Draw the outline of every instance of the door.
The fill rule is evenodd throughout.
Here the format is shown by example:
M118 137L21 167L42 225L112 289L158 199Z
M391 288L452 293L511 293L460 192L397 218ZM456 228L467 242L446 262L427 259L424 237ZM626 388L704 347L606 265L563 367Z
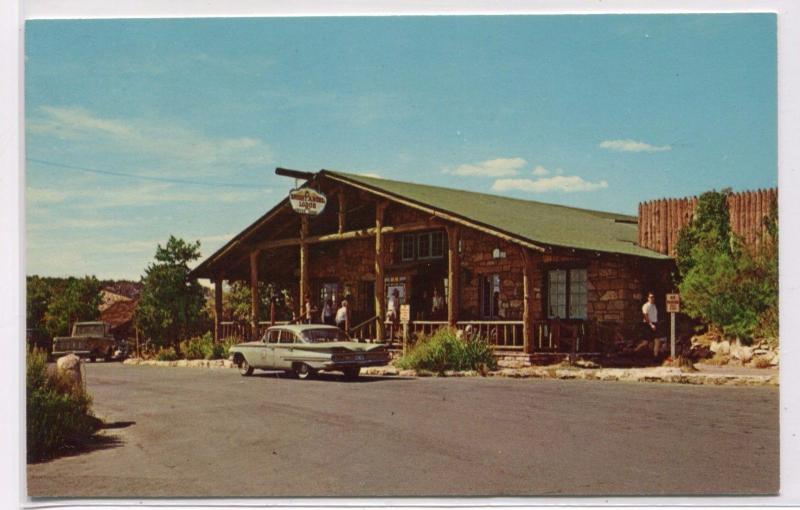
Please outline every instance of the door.
M266 345L261 350L261 366L265 368L273 368L275 363L275 352L279 344L280 330L276 329L272 329L267 332L266 339Z
M274 359L272 364L272 368L286 370L291 369L291 362L287 359L293 357L294 353L295 334L288 330L281 330L278 344L276 345L274 353Z

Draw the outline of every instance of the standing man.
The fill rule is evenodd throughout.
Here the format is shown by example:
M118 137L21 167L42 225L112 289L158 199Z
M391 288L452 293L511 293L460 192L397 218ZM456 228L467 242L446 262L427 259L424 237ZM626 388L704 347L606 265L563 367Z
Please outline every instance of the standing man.
M339 309L337 310L335 318L336 326L341 330L346 333L348 328L348 313L349 313L347 300L343 300Z
M438 289L434 288L433 293L432 300L431 313L433 320L440 320L443 315L444 309L444 301L443 297L439 294Z
M653 292L648 293L647 301L642 307L642 312L643 322L646 328L647 339L653 341L654 349L654 357L658 357L660 349L660 339L658 336L658 313Z

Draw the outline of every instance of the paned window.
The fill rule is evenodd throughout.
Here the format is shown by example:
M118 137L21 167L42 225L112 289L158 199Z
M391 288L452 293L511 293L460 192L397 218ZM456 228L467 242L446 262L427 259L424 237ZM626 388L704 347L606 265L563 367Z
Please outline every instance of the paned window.
M407 234L402 237L401 255L402 261L414 260L414 244L415 236L412 234Z
M577 319L587 319L587 269L555 269L548 271L548 303L547 310L548 318Z

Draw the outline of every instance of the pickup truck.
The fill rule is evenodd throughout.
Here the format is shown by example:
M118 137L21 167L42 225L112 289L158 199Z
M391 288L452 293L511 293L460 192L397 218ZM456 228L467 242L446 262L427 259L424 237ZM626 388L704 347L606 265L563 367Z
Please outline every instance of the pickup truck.
M68 337L54 337L52 356L57 357L73 353L83 358L87 358L92 362L101 357L108 361L112 360L117 350L117 342L110 332L110 324L103 322L78 322L73 325L72 335Z

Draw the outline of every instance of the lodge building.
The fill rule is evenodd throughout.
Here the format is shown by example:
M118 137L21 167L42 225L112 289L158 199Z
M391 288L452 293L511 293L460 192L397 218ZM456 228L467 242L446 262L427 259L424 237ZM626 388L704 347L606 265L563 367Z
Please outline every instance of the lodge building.
M328 198L323 211L315 216L295 213L287 197L196 267L190 276L209 279L215 283L216 338L228 336L222 316L223 281L248 281L252 292L251 321L243 336L254 338L273 321L289 319L287 310L277 310L278 317L259 317L259 281L288 290L291 311L298 315L308 295L315 309L322 310L325 300L349 300L351 336L394 340L396 323L386 322L387 302L395 292L401 304L410 305L410 333L428 332L446 325L473 330L486 337L497 349L529 353L573 350L588 352L598 351L610 337L632 333L641 322L641 306L649 289L661 298L671 290L670 274L675 264L670 256L638 245L637 217L325 170L311 173L278 169L278 173L306 180L299 190L314 189Z

